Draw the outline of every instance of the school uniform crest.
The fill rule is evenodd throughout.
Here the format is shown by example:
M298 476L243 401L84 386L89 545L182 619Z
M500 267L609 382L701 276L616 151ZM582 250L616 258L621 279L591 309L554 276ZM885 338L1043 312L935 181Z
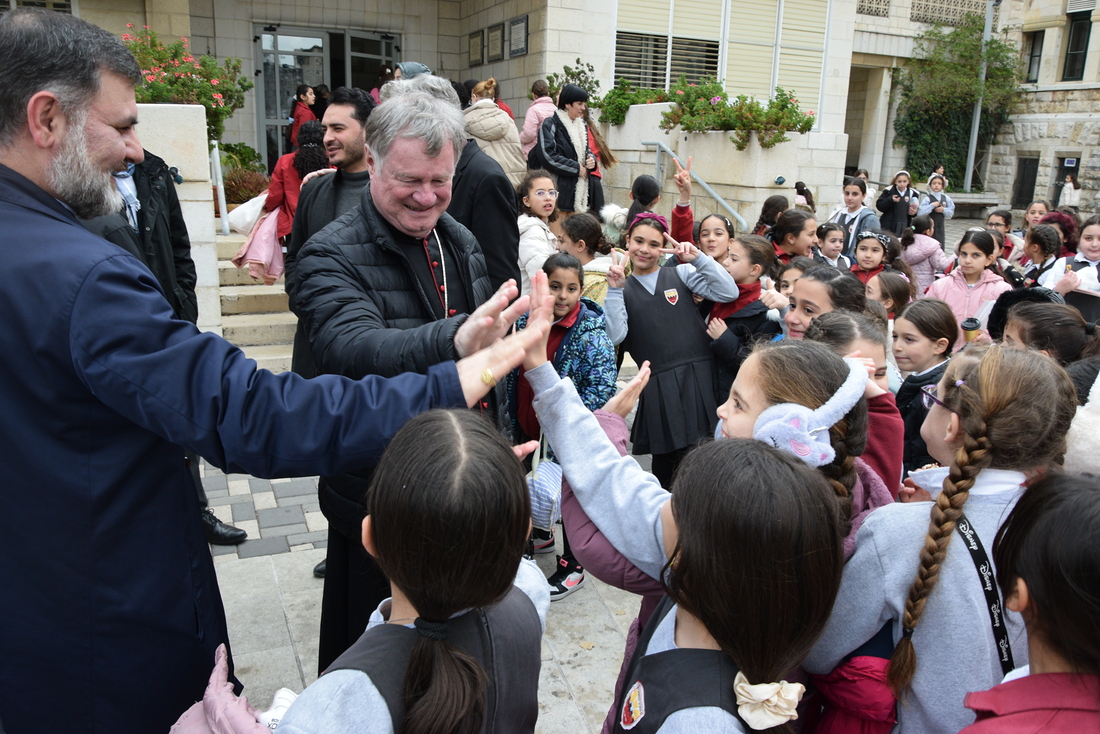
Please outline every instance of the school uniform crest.
M664 297L671 305L675 306L678 301L678 293L677 289L668 289L663 292Z
M628 730L632 729L638 724L645 714L644 689L641 681L637 681L630 689L626 696L620 716L620 724L624 730Z

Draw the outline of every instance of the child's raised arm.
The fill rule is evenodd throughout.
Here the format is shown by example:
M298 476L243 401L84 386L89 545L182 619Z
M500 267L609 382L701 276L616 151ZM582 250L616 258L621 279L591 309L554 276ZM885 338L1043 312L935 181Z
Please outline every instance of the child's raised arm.
M665 233L665 238L670 247L662 248L660 252L675 255L681 263L677 268L677 273L692 292L705 298L720 303L727 303L736 300L739 290L733 278L719 263L702 252L690 242L676 242L669 234Z

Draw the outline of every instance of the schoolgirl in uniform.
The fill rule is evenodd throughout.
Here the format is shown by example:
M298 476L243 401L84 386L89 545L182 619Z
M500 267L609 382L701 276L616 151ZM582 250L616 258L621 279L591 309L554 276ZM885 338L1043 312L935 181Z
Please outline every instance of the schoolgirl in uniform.
M278 730L292 734L404 732L533 732L538 713L537 696L541 642L549 601L547 584L538 567L522 559L530 527L530 501L521 464L496 428L475 412L435 410L412 419L394 437L376 469L367 498L367 516L363 523L363 543L392 583L393 597L381 603L361 638L301 694L279 722ZM425 447L430 447L434 460L424 462Z
M1049 225L1038 224L1026 230L1023 251L1024 255L1031 263L1024 273L1025 283L1028 287L1039 286L1052 289L1064 275L1064 267L1061 273L1055 268L1062 245L1056 229Z
M912 225L904 231L900 239L901 251L899 257L909 265L914 275L916 288L916 298L922 298L935 280L936 273L943 272L952 262L942 248L942 244L933 238L934 224L931 217L926 214L920 214L912 219Z
M776 258L779 264L786 264L794 257L812 257L813 249L817 242L816 235L817 224L813 215L805 211L796 209L790 209L783 212L776 221L775 225L769 232L768 237L772 241Z
M954 202L944 191L946 180L941 174L933 174L928 181L929 190L921 198L918 208L917 215L928 215L932 220L934 227L933 238L939 242L942 248L945 242L946 233L945 228L945 220L953 218L955 210Z
M668 235L667 221L660 215L642 213L628 228L628 251L634 270L627 278L621 265L613 265L608 274L609 291L604 305L610 339L630 352L636 363L650 360L655 378L641 397L631 435L635 454L653 454L653 472L665 483L670 483L675 469L689 448L702 438L712 435L714 425L716 365L704 323L692 298L693 293L720 304L735 301L739 292L735 281L721 265L690 243L675 243ZM660 267L660 256L673 253L684 263L674 267Z
M996 244L993 236L982 228L965 232L958 248L959 264L949 275L935 282L928 291L927 296L945 301L952 309L960 326L957 343L962 344L964 340L961 325L968 318L977 318L982 324L983 336L989 337L985 327L989 311L999 295L1012 289L1011 285L991 267L996 264Z
M993 346L970 348L952 359L941 382L924 390L930 410L921 430L931 454L945 467L914 474L914 482L933 496L933 502L893 503L869 515L857 535L854 554L845 566L841 590L825 632L804 664L809 673L827 674L889 622L894 649L887 678L898 699L898 733L953 734L974 721L974 715L962 705L965 692L988 689L1028 656L1020 616L1005 613L993 587L982 583L981 572L991 567L988 557L996 532L1029 480L1060 459L1076 405L1074 388L1064 371L1045 355Z
M1087 359L1100 354L1100 329L1096 324L1086 321L1077 309L1064 304L1023 302L1009 308L1002 342L1007 346L1042 351L1063 366L1082 359Z
M830 265L841 270L850 270L852 261L843 254L844 247L845 229L837 222L828 222L819 226L816 233L818 244L815 250L813 257L816 262Z
M573 388L544 365L533 364L534 349L525 362L545 429L560 448L558 454L577 498L612 546L651 578L665 580L669 595L656 608L640 637L616 703L615 731L740 733L780 726L795 718L803 687L781 679L796 666L821 627L843 559L844 524L834 483L806 463L765 443L808 442L814 465L835 459L829 433L783 432L794 421L836 423L861 399L866 375L860 365L853 370L822 347L818 348L841 365L845 396L816 411L793 405L773 406L770 416L753 415L743 427L743 412L729 412L730 434L752 433L756 417L765 418L759 440L733 439L707 443L692 452L680 468L670 494L629 459L620 457L594 417L577 400ZM763 413L765 405L761 399L752 410Z
M854 255L857 234L863 231L881 228L879 218L870 207L864 204L869 192L865 179L857 176L844 179L843 192L843 203L836 208L829 218L828 222L839 224L844 232L844 243L843 254L850 259Z
M1021 497L994 541L993 556L997 569L997 582L1009 610L1023 614L1026 625L1030 665L1026 675L1017 676L986 691L968 693L964 704L977 714L977 721L962 734L1020 734L1041 730L1050 734L1070 734L1100 730L1100 639L1095 621L1100 617L1100 570L1095 543L1100 534L1100 486L1092 478L1057 476L1036 483Z
M882 229L892 233L896 236L900 236L909 225L912 217L916 214L919 206L919 194L910 185L910 176L908 172L903 170L895 174L891 186L885 188L879 196L875 206L882 214L880 219Z

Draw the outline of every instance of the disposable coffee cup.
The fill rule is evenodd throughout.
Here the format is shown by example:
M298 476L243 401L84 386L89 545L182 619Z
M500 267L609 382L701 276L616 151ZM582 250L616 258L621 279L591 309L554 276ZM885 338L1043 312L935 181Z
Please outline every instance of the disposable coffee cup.
M963 332L965 341L970 342L977 337L981 328L981 322L976 318L971 317L964 320L961 325Z

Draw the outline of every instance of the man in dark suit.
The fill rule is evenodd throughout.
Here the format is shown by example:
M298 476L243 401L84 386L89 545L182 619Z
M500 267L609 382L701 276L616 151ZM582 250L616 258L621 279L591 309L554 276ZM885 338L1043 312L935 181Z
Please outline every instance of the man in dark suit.
M519 361L516 354L546 334L538 325L498 342L527 299L506 310L506 292L462 324L471 349L494 343L457 363L444 360L421 375L355 380L329 375L307 381L261 370L230 343L175 317L156 278L137 258L85 230L79 221L120 211L123 201L109 173L144 159L135 131L138 111L133 92L141 69L117 37L69 14L19 7L0 16L0 289L0 578L0 729L8 734L48 732L165 732L183 711L202 698L219 645L227 643L226 622L210 552L204 540L193 482L182 460L183 446L223 469L266 477L340 474L377 461L387 441L409 417L432 407L472 406Z

